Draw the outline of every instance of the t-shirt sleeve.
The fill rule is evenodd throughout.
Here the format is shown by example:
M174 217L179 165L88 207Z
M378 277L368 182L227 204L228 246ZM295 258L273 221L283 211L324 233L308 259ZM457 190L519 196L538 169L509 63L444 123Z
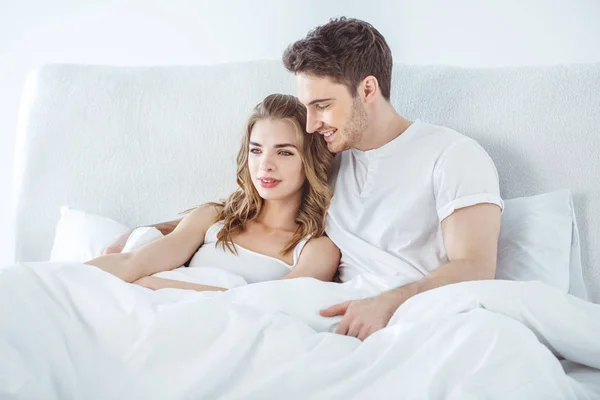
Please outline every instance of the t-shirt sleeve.
M504 205L500 195L498 173L492 160L484 149L475 141L469 138L465 138L450 146L440 157L435 165L433 179L434 191L438 216L440 221L445 219L458 209L484 203L497 204L502 210Z

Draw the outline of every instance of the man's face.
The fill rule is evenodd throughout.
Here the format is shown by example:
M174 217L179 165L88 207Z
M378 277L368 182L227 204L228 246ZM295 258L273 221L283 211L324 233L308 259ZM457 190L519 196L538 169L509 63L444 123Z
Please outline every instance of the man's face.
M368 128L368 115L361 100L360 96L353 97L345 85L333 82L330 78L310 75L300 73L296 75L297 91L298 98L307 107L307 132L311 133L315 132L323 135L331 152L340 152L353 148L360 147Z

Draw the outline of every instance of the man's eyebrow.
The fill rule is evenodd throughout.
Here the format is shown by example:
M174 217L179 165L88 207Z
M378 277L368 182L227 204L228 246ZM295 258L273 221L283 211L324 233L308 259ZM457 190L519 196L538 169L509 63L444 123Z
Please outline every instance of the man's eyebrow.
M293 144L289 143L281 143L283 144L278 144L274 145L275 148L279 148L292 147L297 149L297 146ZM258 147L262 147L262 145L256 142L250 141L249 144Z
M309 102L307 106L310 106L314 104L329 101L334 100L334 98L322 98L320 99L316 99Z

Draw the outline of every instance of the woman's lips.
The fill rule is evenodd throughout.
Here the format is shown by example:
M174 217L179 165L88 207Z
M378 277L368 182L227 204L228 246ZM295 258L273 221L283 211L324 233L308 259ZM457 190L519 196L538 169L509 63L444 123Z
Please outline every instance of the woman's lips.
M259 179L261 187L266 188L274 188L282 181L271 178L262 178L260 179Z

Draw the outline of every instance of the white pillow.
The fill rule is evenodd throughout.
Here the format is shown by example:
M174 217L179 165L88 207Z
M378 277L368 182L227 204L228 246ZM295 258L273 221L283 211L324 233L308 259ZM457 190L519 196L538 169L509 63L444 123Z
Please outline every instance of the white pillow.
M506 200L502 220L498 252L498 259L496 279L527 281L534 280L540 281L567 293L571 286L578 286L577 293L571 293L583 298L587 297L581 276L581 269L577 228L574 219L574 212L571 194L568 189L534 196ZM574 279L581 279L581 285L572 285ZM583 294L579 286L584 288Z
M583 269L581 261L581 253L580 240L574 205L571 197L571 207L573 211L572 215L573 223L572 232L571 255L569 269L570 269L569 274L570 278L569 293L582 299L589 300L586 286L585 285L583 275Z
M120 236L130 230L128 227L111 219L77 210L67 206L63 206L60 211L61 215L56 227L54 241L50 257L50 261L69 261L84 262L101 255L102 251Z
M157 228L153 227L139 227L134 230L129 237L122 251L123 253L127 253L132 251L152 241L164 236Z

